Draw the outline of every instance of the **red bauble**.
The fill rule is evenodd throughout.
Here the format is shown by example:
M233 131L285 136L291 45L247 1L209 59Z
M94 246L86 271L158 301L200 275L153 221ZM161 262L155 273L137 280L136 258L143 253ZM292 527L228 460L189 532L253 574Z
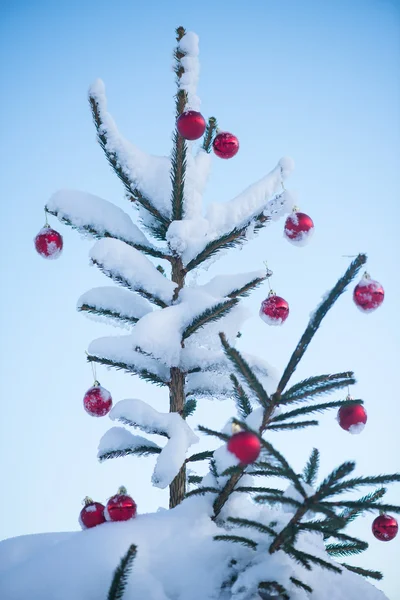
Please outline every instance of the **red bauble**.
M83 530L84 529L91 528L101 524L106 521L104 514L105 508L103 504L94 501L87 496L84 501L85 505L81 511L79 518L79 522Z
M120 487L117 494L109 499L105 511L105 516L107 521L126 521L136 516L137 507L134 501L127 493L126 488Z
M380 541L389 541L393 540L396 536L398 532L398 524L397 520L393 517L389 515L385 514L381 514L373 521L372 528L373 535Z
M61 235L56 231L51 228L47 225L45 225L36 236L34 241L35 247L38 253L43 257L50 260L53 260L59 257L62 251L63 245L63 239Z
M361 433L367 421L367 414L365 408L360 404L350 405L342 406L339 410L337 415L337 419L341 428L353 434Z
M190 110L182 113L179 117L176 124L179 134L184 138L191 141L196 140L203 136L206 128L206 123L204 118L200 112Z
M229 439L227 446L228 451L234 454L239 459L242 464L249 464L255 462L260 454L261 446L259 438L253 433L249 431L242 431L235 434Z
M268 324L273 326L282 325L287 318L289 314L289 306L287 301L271 292L267 299L262 302L259 314L262 320Z
M311 218L304 213L295 211L287 217L284 230L284 236L292 243L296 245L303 246L307 244L314 230L314 224Z
M229 159L235 156L239 149L239 142L236 136L230 133L226 132L220 132L215 136L213 143L213 150L217 156L223 159Z
M93 386L86 392L83 400L84 408L88 414L92 416L99 417L105 416L111 409L112 405L112 398L110 392L104 388L96 381Z
M371 279L369 275L366 272L363 277L354 290L353 295L353 299L357 307L363 312L371 312L379 307L382 303L384 299L384 290L380 283Z

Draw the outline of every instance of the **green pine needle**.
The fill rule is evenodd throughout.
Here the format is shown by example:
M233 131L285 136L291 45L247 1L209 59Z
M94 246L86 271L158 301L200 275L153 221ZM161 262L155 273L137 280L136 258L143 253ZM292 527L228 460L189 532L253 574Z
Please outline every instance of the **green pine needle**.
M122 600L128 582L128 578L133 566L133 562L137 553L137 548L133 543L129 548L127 552L122 558L119 565L115 571L111 585L108 593L107 600Z

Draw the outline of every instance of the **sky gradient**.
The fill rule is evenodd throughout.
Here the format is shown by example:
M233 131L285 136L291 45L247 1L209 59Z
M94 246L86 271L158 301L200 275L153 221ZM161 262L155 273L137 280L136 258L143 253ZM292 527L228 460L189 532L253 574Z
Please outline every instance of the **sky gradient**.
M368 252L368 271L386 288L385 304L375 313L363 316L353 305L349 291L341 298L318 332L296 374L295 381L314 374L354 369L358 380L352 395L365 399L369 420L363 435L351 436L339 429L332 412L322 417L319 430L273 435L273 441L300 471L314 445L322 451L321 475L348 458L357 460L359 474L399 471L399 408L397 382L399 347L399 298L398 253L400 170L400 4L396 1L363 0L318 2L310 0L227 2L133 2L14 1L1 6L0 39L2 95L0 161L2 188L1 251L3 280L1 297L1 396L0 449L3 491L0 497L0 539L28 533L75 530L83 496L105 501L123 483L133 495L141 512L150 512L167 503L167 494L150 486L152 459L120 459L100 465L96 461L97 442L110 425L109 419L91 419L82 409L82 399L93 378L84 353L91 339L124 332L86 319L75 311L77 298L86 290L109 282L88 263L90 244L52 218L51 223L64 235L64 253L58 261L45 261L34 252L33 238L44 222L43 207L50 194L63 187L94 193L129 211L120 182L110 169L96 141L87 100L88 85L99 76L105 81L110 110L124 135L146 152L169 155L174 119L172 56L175 26L182 25L200 35L201 78L199 88L204 116L216 115L221 128L234 132L240 140L240 152L231 162L215 159L205 201L228 200L273 168L281 156L290 155L297 166L286 187L298 192L298 205L315 221L316 231L307 248L293 247L282 238L283 221L272 224L242 250L228 253L201 277L260 269L266 259L274 273L273 288L290 302L291 316L282 328L269 328L258 319L258 307L268 290L261 288L245 301L253 315L244 328L239 347L261 356L282 371L307 322L309 313L346 268L351 259L342 256ZM352 532L370 542L370 548L356 563L386 573L379 585L391 600L400 600L397 571L400 537L387 545L374 540L370 532L371 514L355 523ZM167 407L166 393L134 378L100 368L97 377L116 400L139 397L161 410ZM192 422L221 428L233 411L230 404L203 402ZM400 485L388 492L387 501L400 503Z

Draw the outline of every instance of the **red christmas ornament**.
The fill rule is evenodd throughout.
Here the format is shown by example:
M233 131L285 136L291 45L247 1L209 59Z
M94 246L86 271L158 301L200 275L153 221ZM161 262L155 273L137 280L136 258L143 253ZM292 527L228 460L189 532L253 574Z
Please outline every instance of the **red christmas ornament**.
M80 513L79 522L83 530L84 529L91 528L101 524L106 521L104 514L105 509L104 505L98 502L94 502L91 498L87 497L84 500L84 506Z
M372 528L373 535L380 541L389 541L393 540L396 536L398 532L398 524L397 520L393 517L389 515L385 514L381 514L373 521Z
M86 392L83 400L84 408L89 415L99 417L105 416L111 409L112 405L112 398L110 392L101 386L99 382L95 381L94 385Z
M204 118L200 112L190 110L182 113L179 117L176 124L178 131L181 136L187 140L196 140L203 136L206 128L206 123Z
M337 419L341 428L353 434L361 433L367 421L367 414L365 408L360 404L356 404L352 405L342 406L339 410L337 415ZM346 400L352 400L352 396L348 396Z
M259 438L256 435L249 431L242 431L235 434L229 439L227 446L228 451L234 454L239 459L242 464L249 464L255 462L260 454L261 446Z
M311 218L306 214L298 211L294 209L293 213L287 217L284 230L284 235L288 241L299 246L303 246L307 244L314 231L314 224Z
M56 231L46 224L39 232L35 238L34 242L36 250L42 257L51 260L53 260L59 257L62 251L63 245L63 239L61 235Z
M371 312L378 308L382 303L384 299L384 290L380 283L372 279L368 273L364 273L363 277L356 286L353 293L353 299L357 307L363 312Z
M107 521L126 521L136 516L137 507L134 501L127 493L126 487L119 487L118 493L109 499L105 511L105 517Z
M289 306L286 300L281 297L277 296L274 292L271 291L267 299L262 302L260 310L259 315L264 322L268 324L273 326L282 325L288 317L289 313Z
M230 133L226 132L220 132L215 136L213 143L213 150L217 156L223 159L229 159L235 156L239 149L239 142L237 137Z

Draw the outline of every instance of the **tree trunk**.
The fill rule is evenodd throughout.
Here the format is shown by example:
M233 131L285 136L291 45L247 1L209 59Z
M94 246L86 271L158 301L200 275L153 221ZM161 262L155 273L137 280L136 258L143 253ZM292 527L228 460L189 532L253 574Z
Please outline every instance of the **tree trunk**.
M171 377L169 388L170 390L170 412L176 412L183 416L183 411L185 403L185 375L178 367L172 367L170 371ZM184 463L179 472L170 485L170 492L169 507L173 508L182 502L186 492L186 466ZM178 294L184 285L186 272L183 266L180 258L172 259L172 267L171 280L178 285L174 294L174 301L178 296Z

